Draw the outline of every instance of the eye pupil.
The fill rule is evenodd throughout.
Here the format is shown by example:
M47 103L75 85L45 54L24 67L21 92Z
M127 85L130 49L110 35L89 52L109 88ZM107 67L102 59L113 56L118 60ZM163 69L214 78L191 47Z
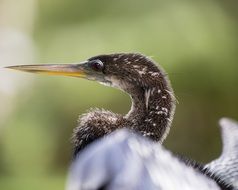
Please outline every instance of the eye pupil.
M104 66L102 62L100 60L96 60L92 62L91 65L92 69L96 71L102 71Z
M97 62L95 63L94 64L95 69L100 69L100 67L101 65Z

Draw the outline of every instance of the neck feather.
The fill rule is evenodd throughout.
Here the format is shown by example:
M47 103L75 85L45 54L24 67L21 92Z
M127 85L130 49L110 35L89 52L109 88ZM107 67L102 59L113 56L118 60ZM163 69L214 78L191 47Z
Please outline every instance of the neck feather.
M111 81L109 84L114 87L118 88L130 94L132 101L131 109L128 114L124 116L103 110L94 110L81 116L78 127L74 130L73 139L75 152L75 156L84 147L95 140L117 129L124 128L129 128L140 133L144 136L148 137L155 141L162 142L166 137L169 131L175 108L175 100L171 86L162 69L158 67L150 60L143 57L142 63L151 62L146 66L141 64L140 68L137 73L134 73L134 77L127 78L127 76L123 76L123 78L109 76L106 80ZM134 65L134 69L137 69L138 65Z
M149 85L142 88L134 89L129 91L132 100L132 104L131 109L128 114L124 118L130 123L131 128L139 132L143 135L151 138L162 143L166 137L169 131L173 117L175 109L175 100L173 91L170 84L169 80L163 76L159 81L158 85L154 86Z

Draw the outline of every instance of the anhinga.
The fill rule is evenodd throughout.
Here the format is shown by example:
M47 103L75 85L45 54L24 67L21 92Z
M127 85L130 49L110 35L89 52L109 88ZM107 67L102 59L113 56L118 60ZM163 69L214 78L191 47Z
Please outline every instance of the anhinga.
M103 138L91 144L76 157L70 168L67 184L67 190L119 190L182 190L238 190L231 185L214 173L200 165L193 165L193 167L187 165L162 147L162 145L140 135L131 133L132 132L122 129L106 136L108 138ZM234 168L230 167L230 174L234 173ZM231 175L224 177L230 182ZM221 171L226 172L226 168L223 167Z
M93 57L82 63L77 64L55 65L30 65L12 66L8 68L35 73L44 73L56 75L62 75L85 78L97 81L103 84L118 88L126 92L131 96L132 102L131 110L125 115L116 114L109 111L101 110L97 109L83 115L79 121L79 125L74 132L73 138L75 149L75 155L86 145L95 140L117 129L125 128L125 127L136 131L156 141L163 142L168 133L175 108L175 101L170 83L162 69L157 66L152 60L140 54L130 53L123 53L119 54L103 55Z
M145 56L138 53L116 53L118 54L102 55L93 57L84 62L77 64L57 64L35 65L30 65L12 66L8 68L29 72L38 73L45 73L55 75L63 75L84 78L97 81L103 84L118 88L129 94L132 100L131 110L125 115L116 114L109 111L97 109L85 114L80 118L78 127L74 131L73 136L74 152L74 156L77 156L78 154L85 146L99 138L107 135L116 130L125 128L135 132L156 142L162 143L169 131L175 108L175 100L172 88L168 79L162 68L158 67L154 61ZM222 181L216 180L218 185L224 188L224 182ZM216 174L207 175L215 180ZM202 166L196 167L197 168L202 168Z

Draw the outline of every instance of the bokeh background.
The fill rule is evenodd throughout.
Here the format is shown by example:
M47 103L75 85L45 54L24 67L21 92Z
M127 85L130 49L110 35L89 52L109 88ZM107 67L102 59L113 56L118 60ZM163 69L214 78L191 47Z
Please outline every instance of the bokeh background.
M141 52L152 57L164 67L169 75L179 103L177 107L172 129L165 143L168 149L205 163L219 156L221 149L220 131L218 125L219 118L226 116L238 119L238 74L238 2L234 0L179 0L162 1L158 0L110 0L0 0L0 66L52 62L69 62L82 61L97 54L117 52ZM41 76L11 71L1 68L0 73L0 189L13 190L64 189L68 169L71 159L71 150L70 137L73 129L77 124L78 115L84 112L91 107L105 108L120 113L127 113L130 107L130 100L127 95L115 89L102 86L94 82L74 78Z

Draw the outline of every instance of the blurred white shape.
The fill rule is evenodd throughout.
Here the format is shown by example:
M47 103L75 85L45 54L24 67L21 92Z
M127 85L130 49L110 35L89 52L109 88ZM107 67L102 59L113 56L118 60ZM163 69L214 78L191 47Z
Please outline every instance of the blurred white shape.
M32 63L33 57L33 47L32 43L30 39L27 35L13 29L0 28L0 67L1 65L0 74L0 98L1 102L0 111L0 129L4 121L14 108L16 95L22 87L26 86L27 82L23 79L23 75L19 75L15 72L2 68L5 66L12 65L27 64Z
M33 27L35 9L37 0L2 0L0 3L0 129L1 129L5 120L13 110L16 104L16 97L22 87L27 86L27 82L23 79L23 75L11 71L3 68L5 66L13 65L26 64L32 63L34 54L33 43L30 35Z
M120 130L90 145L80 153L71 166L66 190L95 190L106 186L106 189L111 190L118 190L122 189L133 190L195 190L216 190L220 189L215 182L198 172L194 169L185 165L159 144L151 141L150 140L135 134L133 134L126 130Z
M12 65L15 65L32 63L33 57L32 43L30 39L26 35L15 30L7 29L1 29L0 27L0 63L1 67ZM18 81L21 80L22 76L18 76L16 73L6 69L1 69L0 74L0 91L1 95L3 93L7 95L13 95L17 91L20 84L22 83Z

